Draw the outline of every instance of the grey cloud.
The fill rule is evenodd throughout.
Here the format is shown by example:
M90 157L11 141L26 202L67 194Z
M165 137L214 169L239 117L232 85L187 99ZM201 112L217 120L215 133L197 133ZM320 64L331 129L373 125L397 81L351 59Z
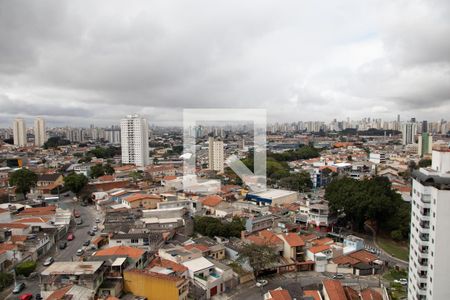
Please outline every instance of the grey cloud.
M314 1L287 1L281 5L278 1L228 1L224 2L198 1L187 3L183 1L94 1L26 1L0 0L0 92L10 96L14 103L2 100L11 116L20 111L29 114L44 114L58 122L57 115L72 116L72 121L83 122L83 114L100 123L112 122L127 113L135 111L146 113L151 121L180 120L182 107L256 107L267 108L272 117L285 120L324 119L391 112L394 116L398 110L411 109L428 116L427 106L442 107L442 113L450 115L447 104L450 98L448 90L449 70L449 6L446 1L363 1L351 0L327 4ZM382 57L362 59L363 63L355 67L352 51L336 60L333 55L368 39L381 41L384 51ZM29 104L34 101L41 101L40 106Z

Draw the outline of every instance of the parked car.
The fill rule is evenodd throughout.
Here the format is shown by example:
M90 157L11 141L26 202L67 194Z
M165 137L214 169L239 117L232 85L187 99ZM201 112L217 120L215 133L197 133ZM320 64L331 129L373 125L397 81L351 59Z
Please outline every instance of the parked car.
M89 229L88 234L91 236L95 236L95 232L90 230Z
M90 240L86 240L83 244L83 246L89 246L91 241Z
M54 261L53 257L49 257L44 261L43 265L46 266L47 266L51 265Z
M27 294L22 294L19 298L19 300L31 300L33 297L34 296L30 293L25 293Z
M268 284L268 281L263 279L262 280L258 280L256 283L256 286L259 287L263 287Z
M98 228L95 224L95 226L93 226L92 231L96 232L97 230L98 232Z
M37 293L35 296L35 300L43 300L43 299L40 293Z
M13 290L13 293L16 294L20 293L25 287L25 283L23 282L19 282L21 283L17 283Z
M78 249L76 253L77 256L80 256L84 254L84 250L82 249Z
M334 274L332 277L332 279L343 279L346 277L342 274Z
M403 285L401 286L406 286L408 284L408 280L406 278L402 278L398 280L394 280L394 282Z
M101 222L100 218L96 218L95 221L96 223L100 223Z
M65 241L61 241L59 244L59 249L61 249L61 250L66 248L67 246L67 242Z
M147 300L147 298L142 296L138 296L134 297L134 300Z
M72 241L75 237L73 233L69 233L67 237L68 242L69 241Z

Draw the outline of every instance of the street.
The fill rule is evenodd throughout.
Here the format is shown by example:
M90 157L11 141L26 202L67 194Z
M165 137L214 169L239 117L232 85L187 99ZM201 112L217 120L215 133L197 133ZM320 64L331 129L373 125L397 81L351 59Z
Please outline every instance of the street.
M79 211L83 220L83 224L77 225L71 230L68 232L73 232L75 237L73 241L67 241L67 247L61 251L59 248L59 243L57 243L53 249L44 257L42 257L39 261L35 272L39 273L46 268L42 264L47 257L52 256L57 261L71 261L74 256L76 256L76 251L81 248L83 248L83 242L94 238L87 233L95 224L95 218L98 216L94 206L87 206L85 207L81 206L70 198L71 199L64 199L59 202L59 206L64 209L68 209L72 210L75 209ZM30 293L34 296L38 293L40 293L39 276L33 277L35 278L19 279L16 282L25 282L26 288L17 295L11 293L13 286L6 290L10 293L4 299L18 299L21 294ZM0 297L0 299L5 292L4 290ZM99 232L96 233L98 236Z

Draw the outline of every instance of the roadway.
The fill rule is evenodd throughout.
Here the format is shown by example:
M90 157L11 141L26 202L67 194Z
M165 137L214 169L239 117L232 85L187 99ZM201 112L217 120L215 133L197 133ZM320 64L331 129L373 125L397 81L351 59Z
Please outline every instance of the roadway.
M75 237L73 241L67 241L67 247L61 251L59 248L59 243L44 257L39 260L36 272L38 273L42 272L45 268L42 264L48 256L52 256L57 261L71 261L78 256L76 256L76 251L81 248L84 248L82 244L87 240L94 239L87 233L95 224L95 218L100 216L93 206L85 206L87 207L80 206L78 202L68 198L59 202L59 206L64 209L68 209L72 210L75 209L79 211L82 219L84 224L78 225L68 231L73 232ZM39 276L32 278L22 279L18 278L17 282L25 281L26 287L21 293L15 295L11 293L13 286L0 294L0 298L5 297L4 299L19 299L19 296L26 293L30 293L34 296L38 293L40 293Z

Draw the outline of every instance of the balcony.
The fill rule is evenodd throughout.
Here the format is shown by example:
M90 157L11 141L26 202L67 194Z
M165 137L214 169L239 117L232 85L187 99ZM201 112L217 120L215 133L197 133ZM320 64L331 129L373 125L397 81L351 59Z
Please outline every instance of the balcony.
M430 227L430 221L421 221L419 224L421 228L425 229L429 229Z
M430 215L430 209L428 208L424 208L426 209L421 209L420 212L422 215L422 216L429 217Z
M419 278L427 278L427 271L418 271L417 274Z
M419 265L426 267L427 265L428 267L428 259L421 259L418 261Z
M428 254L429 252L428 247L423 247L420 249L420 253L424 254Z
M422 202L427 204L431 202L431 195L423 195L422 194L421 199Z
M420 240L426 242L430 241L429 240L429 234L423 234L423 233L419 235Z

